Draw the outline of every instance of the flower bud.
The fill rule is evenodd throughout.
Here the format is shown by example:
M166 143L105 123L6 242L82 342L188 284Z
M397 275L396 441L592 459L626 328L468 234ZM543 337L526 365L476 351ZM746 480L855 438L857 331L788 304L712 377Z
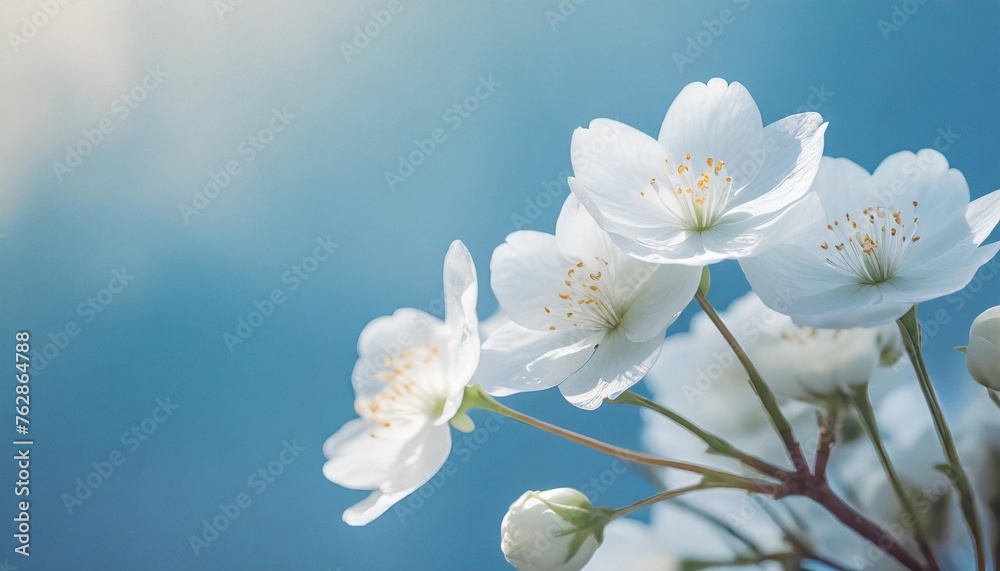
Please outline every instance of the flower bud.
M1000 305L985 311L976 318L971 326L969 344L965 353L968 370L975 380L986 387L996 391L1000 391Z
M559 488L551 490L527 492L511 505L501 524L501 548L508 562L521 571L578 571L584 567L596 551L603 539L603 530L609 519L607 510L594 507L583 493L570 488Z

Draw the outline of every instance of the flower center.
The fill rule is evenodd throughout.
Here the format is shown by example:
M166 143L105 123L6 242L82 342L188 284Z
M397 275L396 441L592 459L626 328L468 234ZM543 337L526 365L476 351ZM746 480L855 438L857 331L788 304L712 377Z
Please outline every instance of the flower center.
M372 423L389 427L392 423L387 419L403 415L414 415L428 417L433 419L440 415L446 395L441 395L437 388L440 383L436 381L442 375L441 366L441 351L436 344L426 343L386 357L383 368L376 374L376 378L385 383L384 387L371 399L359 399L356 408L359 415Z
M701 171L699 176L695 179L691 166L691 154L687 153L683 162L676 167L671 167L668 160L664 159L664 177L650 180L650 190L641 192L642 196L659 201L666 210L673 223L684 230L701 233L712 228L726 212L726 208L734 196L732 177L727 175L724 161L709 157L706 161L707 169Z
M595 256L592 261L580 261L567 271L567 278L564 282L566 289L558 293L560 299L566 303L556 307L544 306L544 311L555 324L549 326L549 330L566 327L578 327L586 329L611 331L619 325L624 308L611 281L612 270L607 260Z
M918 218L916 214L917 201L912 201L912 209L895 211L882 205L869 206L863 210L860 216L851 217L850 213L845 213L843 220L835 220L826 227L832 239L819 245L827 254L826 263L845 274L855 276L860 284L877 285L890 280L897 272L911 247L921 239L916 235Z

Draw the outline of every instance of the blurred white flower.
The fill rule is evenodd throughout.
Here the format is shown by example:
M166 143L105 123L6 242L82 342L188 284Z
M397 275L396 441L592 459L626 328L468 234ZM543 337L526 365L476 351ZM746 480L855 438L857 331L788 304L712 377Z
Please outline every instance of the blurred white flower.
M324 475L330 480L347 488L374 490L369 497L343 513L344 521L352 525L365 525L430 479L446 460L451 448L449 422L459 409L465 387L479 362L480 346L476 318L477 284L475 268L468 250L459 240L450 246L444 265L445 322L415 309L399 309L392 316L378 318L369 323L361 333L358 344L359 357L352 377L356 398L355 407L361 418L350 421L325 442L324 452L328 460L324 466Z
M507 560L521 571L577 571L583 568L600 546L607 515L592 505L584 494L572 488L560 488L551 490L526 492L511 505L501 524L501 548Z
M972 377L981 384L995 391L1000 391L1000 306L996 306L981 313L974 321L970 329L968 346L965 353L968 369Z
M883 354L890 353L899 358L901 338L898 328L894 323L877 328L819 329L796 325L791 318L767 308L755 293L751 292L731 304L726 314L726 323L737 332L738 338L767 383L779 396L801 400L815 400L838 394L849 394L852 386L870 381L874 371L882 361Z
M574 132L571 153L575 178L569 178L570 188L620 248L641 260L658 263L677 263L700 266L761 253L810 220L803 217L812 211L797 204L809 188L822 156L825 125L817 112L791 115L764 128L758 107L743 85L716 78L706 83L687 84L670 106L661 126L658 140L615 120L598 119Z
M494 332L483 345L482 363L475 379L494 395L546 389L558 385L565 398L580 408L596 409L605 397L614 397L643 378L659 353L665 330L692 299L700 281L700 268L651 264L635 260L617 248L572 195L566 201L558 219L555 235L531 231L514 232L492 255L491 277L494 294L511 321Z
M980 247L1000 219L1000 190L969 203L969 190L963 174L951 168L939 152L925 148L917 153L901 152L890 156L871 174L847 159L824 158L812 188L821 200L826 220L805 226L782 244L758 256L741 260L741 265L753 289L769 307L791 316L797 323L834 328L881 325L899 318L915 304L955 292L968 284L980 266L993 257L1000 247L1000 242Z

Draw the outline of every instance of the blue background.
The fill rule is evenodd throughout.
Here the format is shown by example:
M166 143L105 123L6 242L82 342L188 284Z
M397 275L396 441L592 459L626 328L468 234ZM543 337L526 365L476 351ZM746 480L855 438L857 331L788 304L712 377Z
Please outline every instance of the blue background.
M559 2L407 2L359 53L345 57L343 49L387 2L245 2L220 17L208 0L162 4L72 3L17 51L0 45L0 141L4 150L0 212L0 344L11 362L15 330L30 330L36 354L71 320L81 328L46 366L32 370L31 560L12 553L14 462L0 460L3 558L22 569L269 569L326 570L507 568L499 549L499 523L509 503L525 490L584 485L613 467L610 459L507 422L461 458L417 510L401 519L394 510L363 529L345 526L339 515L366 493L345 490L323 479L321 443L354 414L350 380L358 334L368 321L404 305L440 311L441 261L452 239L466 241L481 277L481 317L497 307L487 285L491 250L518 226L551 232L566 189L571 131L597 117L613 117L654 135L671 100L685 84L718 76L747 85L767 123L811 106L829 121L825 154L849 157L870 170L890 153L939 145L978 197L1000 186L998 81L1000 6L997 2L762 2L581 3ZM527 412L624 445L638 446L639 421L635 410L608 407L584 414L552 392L508 399ZM968 295L927 304L924 317L941 308L940 335L930 346L933 371L955 371L971 319L998 301L994 266ZM242 492L253 502L197 557L187 540ZM277 287L286 297L246 342L229 350L222 337ZM51 166L106 117L116 128L61 182ZM227 188L186 222L179 208L233 159L242 167ZM447 138L393 191L384 176L438 127ZM136 278L90 323L76 311L123 267ZM117 449L125 461L68 514L63 497ZM149 417L159 397L180 406L133 453L120 435ZM340 247L294 290L281 277L327 236ZM268 125L275 107L295 116L251 162L239 150L241 141ZM113 109L115 98L142 82L148 65L168 74L125 119ZM294 440L306 449L259 494L247 481ZM749 288L734 264L714 269L713 297L720 308ZM649 491L641 477L628 472L600 494L600 504L624 505ZM481 76L501 84L457 128L445 111L472 94ZM13 32L39 7L33 2L5 2L0 8L0 31ZM0 427L6 443L13 437L13 367L2 376ZM702 33L703 48L680 67L674 58ZM895 6L907 20L884 36L878 21L891 22ZM717 38L708 31L724 9L732 12ZM686 329L690 309L673 329Z

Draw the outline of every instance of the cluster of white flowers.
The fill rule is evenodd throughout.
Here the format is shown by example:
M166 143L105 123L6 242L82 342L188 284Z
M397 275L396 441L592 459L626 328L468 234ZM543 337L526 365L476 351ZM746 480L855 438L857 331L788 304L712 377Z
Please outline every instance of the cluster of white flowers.
M428 481L448 459L452 429L473 430L469 410L489 409L614 455L646 463L664 488L660 493L623 509L598 508L573 489L527 492L512 505L502 524L502 549L509 562L521 570L633 569L798 568L808 562L834 569L982 569L997 547L995 512L1000 498L1000 412L986 399L973 399L955 438L942 417L923 362L915 305L960 290L1000 248L1000 242L982 245L1000 220L1000 190L972 202L965 178L937 151L898 152L869 173L848 159L822 157L826 124L817 112L793 115L766 125L745 86L716 79L686 86L669 106L657 139L616 121L598 118L572 135L573 178L553 234L518 230L493 252L489 282L503 312L480 332L476 312L478 281L470 254L461 242L452 243L444 266L445 319L408 308L372 321L360 335L353 379L358 416L326 441L324 475L339 485L373 492L343 514L344 522L364 526ZM589 411L608 401L643 405L645 452L627 451L530 418L498 403L493 397L557 387L569 403ZM1000 388L1000 307L974 321L966 351L968 372L994 396ZM710 264L737 259L753 291L717 314L707 300ZM695 298L706 312L695 316L689 332L665 336L668 328ZM646 505L654 506L649 525L622 517ZM628 391L644 377L652 400Z

